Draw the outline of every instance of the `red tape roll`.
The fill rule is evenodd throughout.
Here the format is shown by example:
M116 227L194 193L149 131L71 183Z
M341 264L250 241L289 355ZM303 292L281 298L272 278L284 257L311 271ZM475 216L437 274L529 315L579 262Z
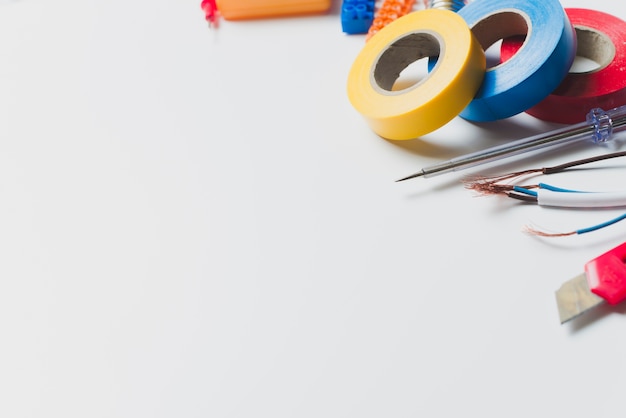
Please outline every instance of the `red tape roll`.
M527 110L526 113L545 121L568 124L576 123L584 121L588 112L595 107L609 109L626 104L626 22L610 14L590 9L566 8L566 12L577 33L577 56L587 58L599 64L598 68L585 72L570 72L555 91L538 104ZM501 62L505 61L512 57L522 45L523 37L504 39L501 46Z

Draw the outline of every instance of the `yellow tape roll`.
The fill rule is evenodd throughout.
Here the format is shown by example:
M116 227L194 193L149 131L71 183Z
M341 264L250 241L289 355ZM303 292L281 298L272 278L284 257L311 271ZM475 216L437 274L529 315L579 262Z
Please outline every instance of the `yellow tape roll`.
M367 42L356 58L349 72L347 89L349 99L355 109L365 117L374 132L386 139L403 140L415 138L438 129L459 114L470 102L478 90L483 79L486 67L485 53L473 35L463 18L448 10L429 9L410 13L390 23ZM418 59L439 55L436 65L425 78L414 85L399 91L392 91L393 85L403 70Z

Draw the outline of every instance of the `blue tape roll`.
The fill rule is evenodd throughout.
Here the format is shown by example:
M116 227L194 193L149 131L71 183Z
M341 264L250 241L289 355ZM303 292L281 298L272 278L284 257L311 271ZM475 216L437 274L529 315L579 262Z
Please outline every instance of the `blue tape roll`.
M513 35L526 35L526 41L516 54L507 61L487 70L482 84L474 99L470 103L459 115L467 120L481 122L503 119L521 113L537 104L556 89L568 73L576 54L577 43L575 30L561 4L558 0L529 1L525 0L477 0L466 5L458 13L469 25L477 39L485 50L499 40Z

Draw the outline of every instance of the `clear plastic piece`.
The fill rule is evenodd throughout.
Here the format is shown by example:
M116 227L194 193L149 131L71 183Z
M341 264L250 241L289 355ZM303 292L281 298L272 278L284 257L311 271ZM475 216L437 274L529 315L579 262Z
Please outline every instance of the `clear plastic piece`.
M612 134L612 125L613 123L612 119L607 112L600 108L594 108L587 114L586 121L593 126L594 130L592 137L593 141L597 143L602 143L607 142L610 138Z

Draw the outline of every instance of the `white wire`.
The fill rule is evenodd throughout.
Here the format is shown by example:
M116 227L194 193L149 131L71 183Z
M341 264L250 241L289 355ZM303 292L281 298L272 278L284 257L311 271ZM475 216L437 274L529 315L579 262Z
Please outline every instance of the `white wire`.
M581 208L598 208L621 207L626 207L626 191L608 192L592 192L588 193L568 192L558 192L541 189L537 191L537 203L542 206Z

